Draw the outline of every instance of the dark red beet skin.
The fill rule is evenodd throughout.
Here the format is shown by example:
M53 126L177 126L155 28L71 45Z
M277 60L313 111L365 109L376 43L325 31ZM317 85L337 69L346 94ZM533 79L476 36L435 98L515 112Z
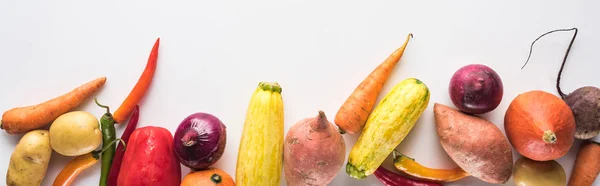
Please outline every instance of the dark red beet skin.
M450 97L454 105L460 110L466 113L473 114L481 114L489 112L495 109L500 103L503 96L503 84L498 74L494 70L487 66L480 64L470 64L459 69L455 72L450 81L449 91Z
M206 168L212 165L222 157L226 143L226 127L218 118L210 114L198 112L186 117L179 125L174 135L174 149L181 163L185 166L197 170Z

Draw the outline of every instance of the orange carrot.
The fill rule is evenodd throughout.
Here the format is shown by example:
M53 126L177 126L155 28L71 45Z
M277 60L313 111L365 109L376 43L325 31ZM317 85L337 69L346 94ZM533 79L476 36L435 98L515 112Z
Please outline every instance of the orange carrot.
M600 143L589 140L582 142L582 143L574 164L569 181L568 186L590 186L594 181L600 172Z
M157 63L159 45L160 43L160 37L155 42L155 43L152 49L144 71L143 72L138 81L130 93L115 112L113 115L113 118L116 123L120 123L124 121L131 113L134 108L143 97L144 96L152 81L155 71Z
M339 109L333 122L339 127L340 132L354 134L362 130L365 123L374 106L375 102L385 83L388 79L392 71L402 56L410 38L412 38L412 34L409 34L406 39L405 43L393 53L382 63L371 72L355 89Z
M106 81L107 77L100 77L76 88L67 93L60 96L36 105L14 108L7 111L2 115L2 119L0 122L0 128L11 134L21 134L44 126L49 124L61 115L80 105L85 100L102 87Z

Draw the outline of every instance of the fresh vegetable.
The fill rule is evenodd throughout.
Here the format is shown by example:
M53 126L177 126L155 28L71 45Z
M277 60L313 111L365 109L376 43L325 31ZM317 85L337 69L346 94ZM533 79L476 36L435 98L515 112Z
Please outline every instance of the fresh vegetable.
M114 143L110 143L116 139L116 130L114 126L115 122L110 111L109 107L101 104L95 98L95 103L99 106L106 109L106 113L101 117L100 122L101 127L102 131L102 147L107 149L102 153L101 165L101 169L100 186L106 186L111 164L112 166L112 160L114 157L116 147Z
M397 174L380 166L381 167L378 167L374 173L377 179L381 182L386 186L442 186L442 184L440 183L425 181L413 179Z
M515 184L521 186L565 186L567 182L566 181L566 174L562 166L557 162L553 160L545 161L535 161L522 156L515 162L513 175Z
M246 115L246 119L244 124L238 152L235 181L237 185L245 186L266 185L280 185L283 161L284 125L284 106L281 94L282 90L281 86L275 82L260 82L251 97Z
M517 152L526 157L533 160L540 161L555 160L565 155L571 147L574 140L575 126L575 121L572 112L566 103L555 95L539 90L534 90L517 95L510 104L505 114L504 123L505 131L510 142Z
M211 167L209 168L197 171L193 171L187 174L183 179L180 186L235 186L234 180L229 174L222 170L218 168Z
M100 157L101 152L109 148L105 148L99 151L95 151L76 157L69 162L61 171L57 176L53 182L53 186L68 186L72 184L72 183L79 174L86 169L92 166L97 162ZM125 145L121 139L117 139L110 143L114 143L120 141Z
M51 157L52 151L50 143L49 135L47 130L33 130L26 133L19 141L10 157L10 161L6 175L6 185L9 186L36 185L41 185L42 182L47 172L48 164Z
M127 146L118 178L118 185L123 185L148 186L150 185L171 186L181 185L181 167L173 148L173 137L167 129L155 126L146 126L137 129L132 133L127 143Z
M99 127L100 127L98 120L93 114L83 111L71 111L60 116L50 125L49 132L49 137L52 149L58 153L65 156L77 156L89 153L98 148L102 141L102 134Z
M116 123L121 123L125 121L125 120L130 114L134 108L138 103L144 96L149 88L154 76L157 64L158 55L158 51L160 43L160 37L155 42L150 54L145 68L138 81L132 90L120 106L115 112L113 118Z
M585 86L577 89L568 95L563 97L563 98L574 114L576 127L575 138L580 139L590 139L596 136L600 133L600 89L596 87L589 86Z
M472 115L466 114L450 107L439 103L434 103L434 114L437 130L441 145L450 158L462 169L470 175L488 183L503 184L509 180L512 174L513 162L512 149L507 139L499 128L494 124L482 118Z
M582 142L579 150L569 179L568 186L591 186L594 181L600 173L600 143L590 140L586 140Z
M2 115L2 119L0 122L0 129L4 130L9 134L21 134L36 129L40 128L49 124L61 115L80 105L86 99L102 87L106 81L106 77L101 77L80 86L65 94L35 105L14 108L7 111Z
M384 97L370 115L365 126L353 148L351 149L346 167L346 173L352 177L358 179L364 179L375 171L392 151L401 143L411 130L420 116L428 105L430 97L430 93L428 88L424 83L417 79L413 78L408 78L395 85L391 91Z
M341 106L335 116L334 123L339 126L339 130L343 133L357 134L363 127L376 102L377 98L388 79L392 71L401 58L404 52L410 38L412 38L412 34L409 34L406 39L405 43L397 49L383 62L370 73L355 89Z
M455 72L450 81L449 92L450 97L454 105L460 110L466 113L475 114L481 114L489 112L495 109L501 102L503 95L503 84L498 74L491 68L482 64L471 64L462 67Z
M342 136L338 131L334 124L330 123L323 111L319 111L317 116L302 119L293 125L289 130L285 138L284 149L284 171L287 185L291 186L298 185L328 185L335 177L344 163L346 150L345 142Z
M452 169L435 169L424 166L420 164L413 159L395 150L394 149L393 155L393 159L394 165L397 169L403 173L420 180L424 180L434 182L451 182L459 180L470 175L459 167Z
M216 116L206 113L199 112L190 115L183 120L179 125L174 135L174 145L175 152L179 160L183 165L193 169L204 169L216 163L221 157L224 151L226 144L226 127Z
M109 173L107 183L108 186L116 186L118 177L122 163L122 160L124 155L125 149L124 150L125 144L121 145L116 144L118 145L117 146L115 153ZM134 108L134 109L127 125L121 137L122 141L128 141L130 137L132 132L136 129L138 123L139 115L139 107L137 104Z
M576 127L575 138L580 139L589 139L597 136L600 132L600 112L597 111L600 110L600 90L598 87L588 86L581 87L567 95L563 93L560 87L560 81L562 72L571 48L577 35L578 29L576 28L572 28L570 29L559 29L550 31L545 33L532 42L530 49L529 56L522 68L526 65L530 58L533 46L537 40L548 34L561 31L575 31L565 54L557 77L556 84L557 92L570 108L574 115Z

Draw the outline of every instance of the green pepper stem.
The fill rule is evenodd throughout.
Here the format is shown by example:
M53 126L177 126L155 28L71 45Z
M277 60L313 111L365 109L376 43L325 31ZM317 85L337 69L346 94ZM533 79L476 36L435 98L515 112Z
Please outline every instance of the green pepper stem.
M415 159L405 155L397 150L395 149L394 149L392 154L393 156L393 160L396 161L397 159L397 158L401 157L405 157L413 161L415 161Z
M98 102L97 98L94 98L95 103L99 106L106 109L108 114L109 112L110 114L110 108L107 106L103 105Z
M93 152L93 156L97 159L98 159L100 154L101 154L105 151L109 149L112 145L118 141L120 141L123 146L123 151L125 151L126 145L126 143L120 138L118 138L114 140L107 145L99 151L95 151Z

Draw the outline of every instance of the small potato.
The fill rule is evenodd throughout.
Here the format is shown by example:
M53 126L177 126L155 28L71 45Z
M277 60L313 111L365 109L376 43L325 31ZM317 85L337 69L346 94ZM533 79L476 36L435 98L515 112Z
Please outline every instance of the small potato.
M6 178L6 184L9 186L22 186L27 185L29 186L40 185L45 177L52 151L49 140L49 134L47 130L34 130L25 134L17 144L11 156Z
M72 111L59 116L51 125L49 130L51 147L58 153L67 156L79 156L90 152L98 148L102 141L102 134L100 130L100 125L98 119L90 113L83 111Z

